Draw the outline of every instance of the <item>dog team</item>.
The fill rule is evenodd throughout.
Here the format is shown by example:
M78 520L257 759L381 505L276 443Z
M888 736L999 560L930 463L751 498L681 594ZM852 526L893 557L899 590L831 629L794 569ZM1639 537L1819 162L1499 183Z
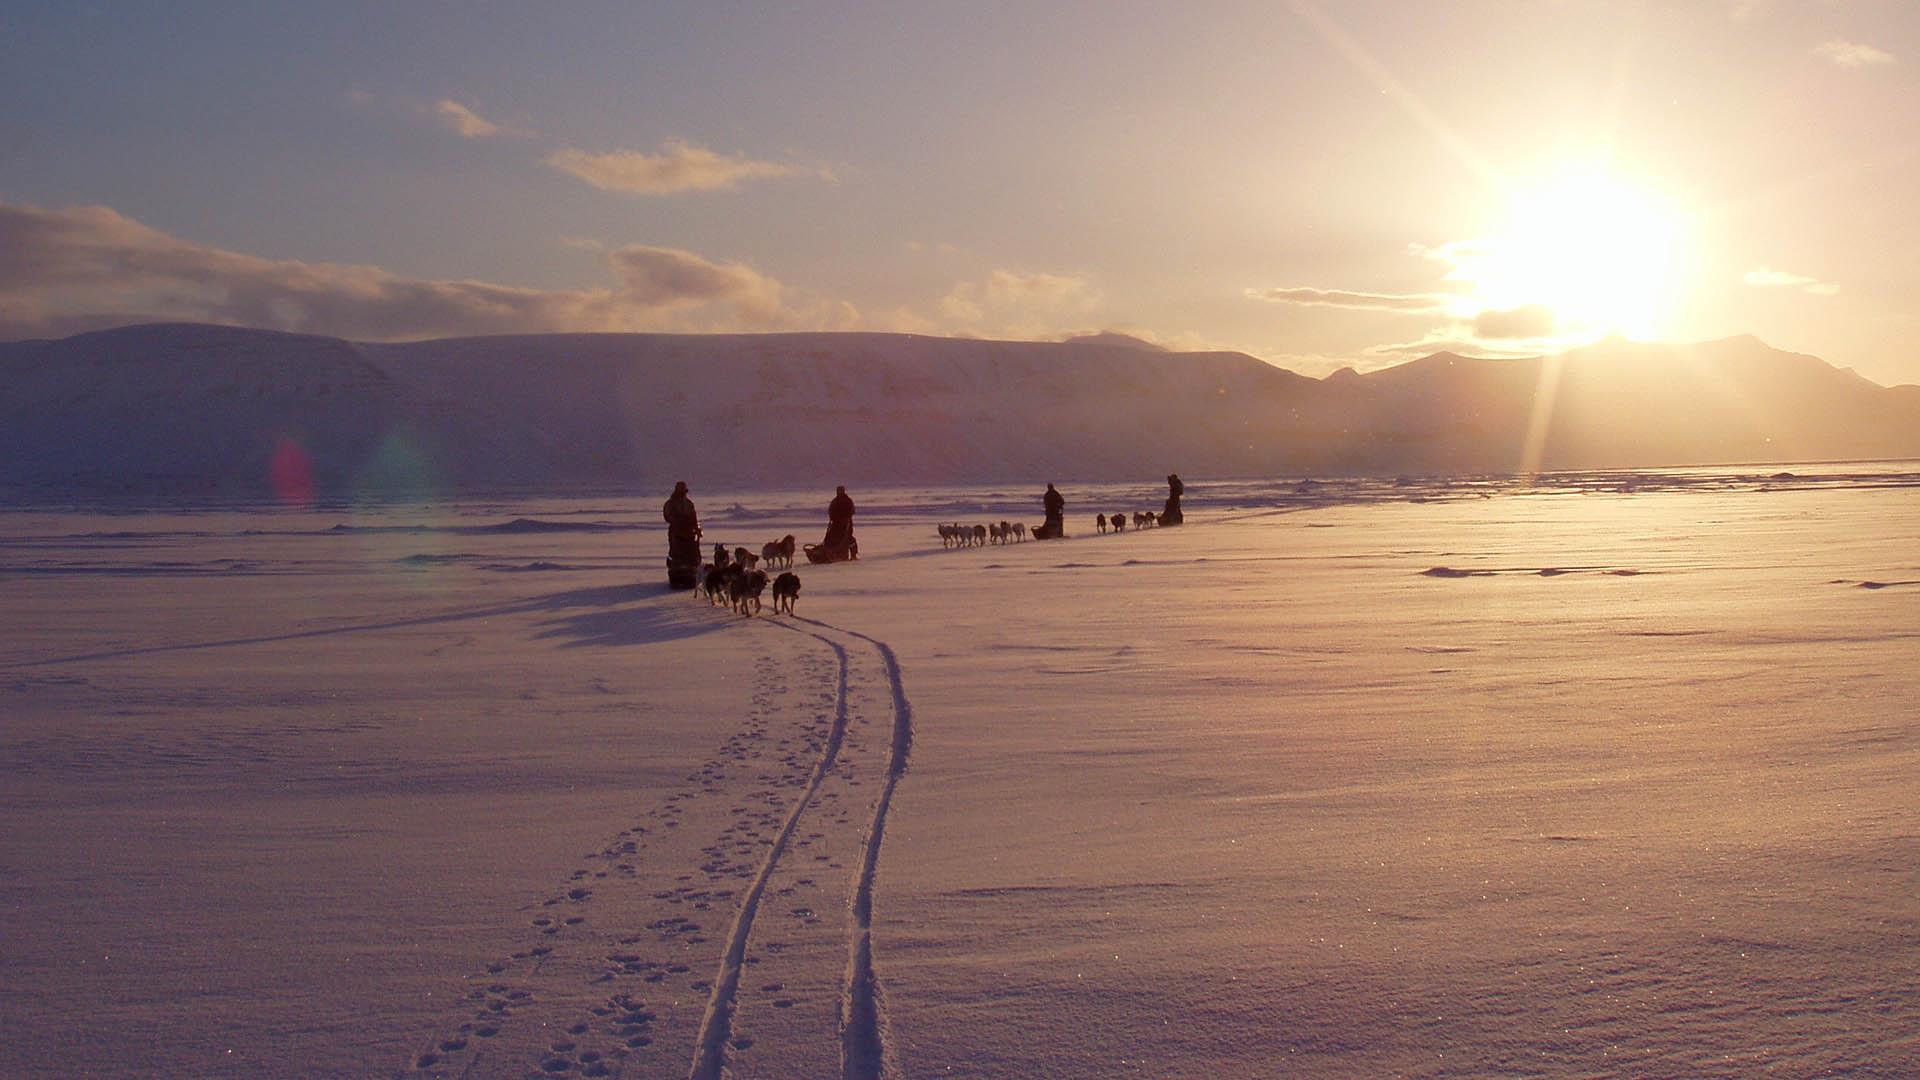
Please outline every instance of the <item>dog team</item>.
M1023 542L1027 539L1027 529L1024 523L1001 521L996 523L968 526L956 523L938 525L938 531L944 548Z
M744 547L729 548L716 542L711 563L699 560L701 530L686 482L678 482L663 509L669 540L669 587L704 593L710 604L725 603L743 617L762 611L761 597L771 583L775 614L793 613L801 582L792 569L797 538L790 534L762 546L758 556ZM842 485L828 508L829 528L822 544L805 546L809 562L819 563L858 558L852 531L854 504ZM936 527L944 548L1023 542L1030 536L1025 523L1002 521L984 524L943 523ZM1183 524L1180 502L1184 487L1176 473L1168 475L1169 492L1163 513L1132 512L1131 523L1134 529ZM1043 498L1047 520L1030 532L1038 540L1064 538L1064 499L1050 482ZM1130 521L1127 512L1096 515L1096 527L1100 534L1125 532ZM784 571L771 580L759 564Z
M770 584L768 572L756 568L763 562L771 569L792 566L796 539L790 534L763 547L757 556L744 547L737 547L730 553L724 544L715 543L712 562L701 563L699 574L699 587L695 595L704 595L710 604L724 603L744 617L762 611L761 596ZM789 569L771 580L775 615L785 612L792 615L801 583L799 577Z
M1168 494L1162 512L1136 511L1129 516L1126 512L1096 514L1096 529L1100 534L1125 532L1130 524L1136 530L1159 526L1179 526L1184 520L1181 501L1185 486L1176 473L1167 476ZM938 531L944 548L977 546L992 543L1000 544L1025 540L1029 532L1023 524L1003 521L996 524L967 526L956 523L938 525ZM1031 534L1034 539L1064 538L1064 516L1065 500L1050 482L1042 501L1046 511L1046 523L1033 529Z
M668 588L703 592L715 603L723 587L732 607L744 615L760 609L759 597L766 587L768 575L756 567L764 561L769 569L790 568L773 581L776 612L791 611L799 586L799 578L791 573L797 541L791 534L763 546L758 556L742 546L730 554L724 544L715 544L712 562L702 562L700 541L703 534L687 483L680 480L661 509L668 533ZM811 563L828 563L858 558L858 546L853 534L854 504L842 484L828 507L829 528L823 543L804 545L805 554Z
M1124 512L1118 512L1110 516L1100 513L1096 518L1096 526L1099 533L1104 534L1110 530L1117 533L1125 531L1128 527L1130 517ZM1134 512L1131 516L1131 526L1136 530L1152 527L1162 524L1161 517L1150 512Z

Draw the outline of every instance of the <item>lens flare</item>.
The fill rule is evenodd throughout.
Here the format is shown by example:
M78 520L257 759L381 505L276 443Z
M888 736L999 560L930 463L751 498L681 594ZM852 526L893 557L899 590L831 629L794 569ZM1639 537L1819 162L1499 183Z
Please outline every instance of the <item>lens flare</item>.
M301 445L290 438L282 437L278 442L271 456L268 467L269 485L277 500L284 506L305 508L313 505L315 492L314 463L310 453Z

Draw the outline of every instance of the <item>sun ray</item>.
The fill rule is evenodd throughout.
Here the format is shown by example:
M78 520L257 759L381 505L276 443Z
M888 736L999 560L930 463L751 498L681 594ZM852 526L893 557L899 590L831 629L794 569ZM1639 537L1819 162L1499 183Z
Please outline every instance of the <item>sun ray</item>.
M1558 354L1541 357L1539 373L1520 459L1519 474L1529 477L1537 475L1544 457L1545 444L1550 433L1551 422L1564 361Z
M1454 156L1490 186L1504 193L1510 185L1501 171L1418 95L1405 86L1392 72L1331 17L1309 0L1293 0L1292 6L1297 14L1308 23L1356 70L1364 76Z

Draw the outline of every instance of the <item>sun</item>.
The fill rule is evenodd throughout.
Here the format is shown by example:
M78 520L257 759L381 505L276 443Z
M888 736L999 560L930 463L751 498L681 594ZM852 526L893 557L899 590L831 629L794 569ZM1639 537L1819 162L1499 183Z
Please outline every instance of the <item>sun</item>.
M1468 300L1478 312L1536 311L1541 335L1564 341L1591 340L1610 334L1653 339L1665 332L1677 303L1687 230L1684 218L1670 202L1616 174L1591 168L1568 170L1512 198L1500 232L1460 253L1452 277L1469 286Z

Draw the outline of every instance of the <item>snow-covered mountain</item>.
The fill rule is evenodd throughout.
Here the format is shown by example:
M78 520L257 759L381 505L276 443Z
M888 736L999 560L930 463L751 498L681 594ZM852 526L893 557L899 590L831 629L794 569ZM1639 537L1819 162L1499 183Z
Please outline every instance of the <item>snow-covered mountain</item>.
M230 327L170 324L120 328L58 340L0 343L0 485L17 500L61 493L264 493L290 459L321 493L625 489L685 478L707 485L1154 478L1176 469L1190 476L1355 472L1503 472L1521 468L1529 430L1539 430L1542 468L1920 455L1920 391L1884 388L1810 357L1776 351L1749 337L1685 347L1606 343L1550 360L1494 361L1439 354L1381 371L1311 380L1239 353L1169 353L1117 335L1056 344L883 334L663 335L536 335L375 344Z

